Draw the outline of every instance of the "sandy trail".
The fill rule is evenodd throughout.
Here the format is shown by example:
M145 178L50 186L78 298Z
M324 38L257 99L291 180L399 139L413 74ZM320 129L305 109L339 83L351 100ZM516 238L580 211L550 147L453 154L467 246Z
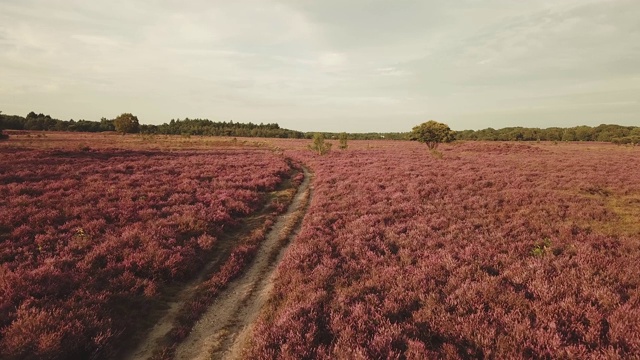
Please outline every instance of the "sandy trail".
M138 346L135 349L126 351L121 358L127 360L145 360L150 358L157 346L159 341L172 329L174 321L180 310L184 302L190 299L196 290L199 284L203 282L212 269L220 264L230 253L233 248L233 241L230 239L225 239L221 241L220 246L214 257L200 273L191 281L186 284L183 289L177 292L171 301L167 303L168 308L163 316L159 319L142 340L138 342Z
M188 337L178 346L175 359L238 359L251 333L252 325L268 298L273 285L274 272L290 240L294 238L311 196L310 173L304 168L305 177L286 213L279 216L270 232L260 248L254 260L242 276L229 284L199 321L195 325Z

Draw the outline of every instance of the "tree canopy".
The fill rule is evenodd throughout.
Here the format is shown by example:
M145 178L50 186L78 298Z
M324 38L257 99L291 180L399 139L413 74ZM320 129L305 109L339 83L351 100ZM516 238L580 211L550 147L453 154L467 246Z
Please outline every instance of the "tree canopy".
M414 127L411 132L410 139L424 143L426 143L429 149L432 150L436 149L439 144L453 141L455 138L455 133L450 129L448 125L432 120L429 121Z
M139 123L138 118L130 113L123 113L114 120L115 130L123 134L128 133L135 133L139 132L140 127Z

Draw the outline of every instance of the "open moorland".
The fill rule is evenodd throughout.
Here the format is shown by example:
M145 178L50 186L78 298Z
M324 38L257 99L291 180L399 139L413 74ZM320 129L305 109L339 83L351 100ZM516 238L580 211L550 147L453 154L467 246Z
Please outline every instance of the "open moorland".
M640 148L599 143L458 142L439 146L438 152L429 152L424 144L402 141L349 141L349 148L318 155L307 148L311 140L303 140L19 132L0 145L0 359L126 358L384 359L471 358L640 358ZM250 275L255 277L238 307L219 306L232 294L243 292L242 281ZM230 323L252 319L242 326L218 326L210 311L231 311ZM266 247L274 230L283 245L274 249ZM195 334L205 339L207 326L218 333L211 341L193 340ZM297 197L309 182L308 207ZM168 324L157 338L148 339L158 323ZM299 217L279 226L295 205ZM264 260L259 254L270 249Z
M303 150L286 151L287 155L308 165L315 173L315 194L299 235L281 263L271 303L256 327L254 342L246 358L335 358L372 359L395 358L632 358L640 356L640 154L637 148L585 143L527 145L519 143L463 143L443 147L435 157L422 146L404 142L364 142L345 152L335 151L321 158Z
M283 157L259 148L215 147L205 150L131 150L125 138L114 137L72 140L41 138L40 146L30 147L28 134L0 148L0 351L4 358L83 358L111 355L126 336L131 334L170 292L170 288L194 277L222 252L230 252L229 257L240 263L251 249L241 238L225 239L229 232L242 227L244 218L262 211L263 219L253 220L260 225L247 237L258 241L268 213L282 211L286 206L287 197L276 193L292 175L291 164ZM218 286L237 273L237 264L226 263L211 273L210 287Z

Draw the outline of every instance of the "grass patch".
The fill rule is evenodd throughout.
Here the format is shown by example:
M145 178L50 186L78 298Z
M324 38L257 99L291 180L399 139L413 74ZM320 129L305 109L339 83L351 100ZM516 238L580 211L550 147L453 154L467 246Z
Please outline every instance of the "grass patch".
M632 236L636 236L640 235L640 195L615 196L609 196L606 201L606 208L616 214L616 221L601 224L601 228L608 234L623 234Z

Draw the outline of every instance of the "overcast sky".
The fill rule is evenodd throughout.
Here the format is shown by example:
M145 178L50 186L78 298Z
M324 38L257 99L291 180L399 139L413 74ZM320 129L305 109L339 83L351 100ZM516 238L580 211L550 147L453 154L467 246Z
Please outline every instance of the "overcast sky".
M17 0L0 0L0 111L24 116L31 110L58 118L97 120L127 112L137 115L141 122L157 124L184 117L246 122L277 122L283 127L305 131L409 131L414 125L432 119L447 123L455 130L513 126L541 127L609 124L640 125L640 0L368 0L155 1Z

